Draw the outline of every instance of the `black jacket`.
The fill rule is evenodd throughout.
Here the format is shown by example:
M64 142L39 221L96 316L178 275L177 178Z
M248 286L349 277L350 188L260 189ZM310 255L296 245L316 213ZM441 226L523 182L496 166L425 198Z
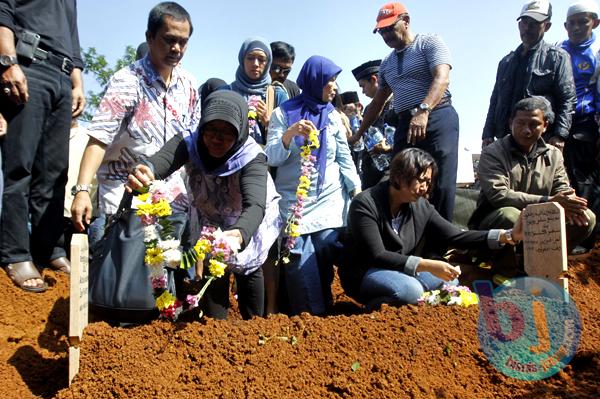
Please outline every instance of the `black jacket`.
M351 202L349 213L349 234L345 238L343 254L338 270L343 288L348 295L360 301L358 295L361 281L368 268L378 268L402 271L410 275L414 274L414 270L410 270L410 257L415 257L415 251L420 241L426 237L465 248L474 247L488 247L488 231L463 231L443 218L427 200L422 198L415 202L409 203L404 211L404 218L397 234L393 229L388 196L389 190L389 181L384 181L357 195Z
M487 116L481 139L496 137L500 138L510 133L508 127L510 115L513 105L513 98L525 98L535 96L542 96L549 100L556 117L555 121L543 137L547 141L554 136L559 136L566 140L569 135L572 118L576 103L576 92L569 54L562 49L541 40L534 48L526 69L526 76L524 80L524 92L513 97L513 89L514 79L511 72L514 68L516 53L521 51L522 45L502 59L498 66L496 81L491 97Z

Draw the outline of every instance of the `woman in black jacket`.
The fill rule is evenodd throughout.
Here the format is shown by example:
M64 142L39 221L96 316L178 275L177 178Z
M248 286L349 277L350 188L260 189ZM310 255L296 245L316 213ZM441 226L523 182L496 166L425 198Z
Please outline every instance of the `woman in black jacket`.
M520 222L511 230L463 231L443 218L426 199L431 191L437 168L434 159L425 151L414 148L402 150L391 162L389 181L384 181L356 196L351 204L349 214L349 237L345 245L339 272L343 287L349 295L373 309L383 303L406 304L415 304L423 292L440 288L446 282L456 285L460 269L442 260L426 259L418 256L415 251L422 239L437 240L459 247L471 247L486 246L495 250L506 244L513 245L522 238L522 228Z

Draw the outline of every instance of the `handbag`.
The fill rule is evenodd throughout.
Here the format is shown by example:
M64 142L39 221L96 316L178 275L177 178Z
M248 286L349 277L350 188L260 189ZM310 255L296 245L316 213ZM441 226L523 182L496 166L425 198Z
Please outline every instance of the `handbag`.
M145 252L144 235L143 229L140 219L131 208L132 194L126 192L121 201L118 211L107 219L103 238L92 246L89 270L89 305L91 313L103 320L120 323L141 323L148 322L158 317L150 279L150 272L144 261ZM180 218L172 221L175 232L181 233L186 220ZM174 294L174 272L168 268L168 288Z

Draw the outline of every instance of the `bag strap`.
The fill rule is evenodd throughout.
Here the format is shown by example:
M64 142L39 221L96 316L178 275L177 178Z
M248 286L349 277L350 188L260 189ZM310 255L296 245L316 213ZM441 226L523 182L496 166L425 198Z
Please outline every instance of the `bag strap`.
M272 84L268 86L267 85L266 100L266 110L267 118L270 119L270 117L275 107L275 88Z
M106 221L104 232L107 233L109 228L119 220L126 212L130 211L133 197L133 193L128 193L130 192L125 191L118 208L117 212L113 215L109 216Z

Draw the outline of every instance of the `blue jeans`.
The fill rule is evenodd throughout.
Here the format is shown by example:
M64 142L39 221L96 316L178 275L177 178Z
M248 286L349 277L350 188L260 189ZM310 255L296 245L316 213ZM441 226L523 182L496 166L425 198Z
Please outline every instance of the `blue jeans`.
M290 263L282 266L285 273L286 284L288 293L290 312L293 315L305 312L317 315L325 313L327 305L332 301L331 292L331 283L333 279L333 265L339 253L338 232L333 229L327 229L303 235L297 238L295 247L290 252Z
M360 295L363 302L370 309L374 309L385 303L402 305L409 304L416 304L418 299L422 296L425 291L429 291L441 288L444 284L457 285L459 280L453 280L449 282L445 282L441 279L428 272L420 272L415 276L410 276L400 271L386 269L372 268L368 270L363 278L360 288Z

